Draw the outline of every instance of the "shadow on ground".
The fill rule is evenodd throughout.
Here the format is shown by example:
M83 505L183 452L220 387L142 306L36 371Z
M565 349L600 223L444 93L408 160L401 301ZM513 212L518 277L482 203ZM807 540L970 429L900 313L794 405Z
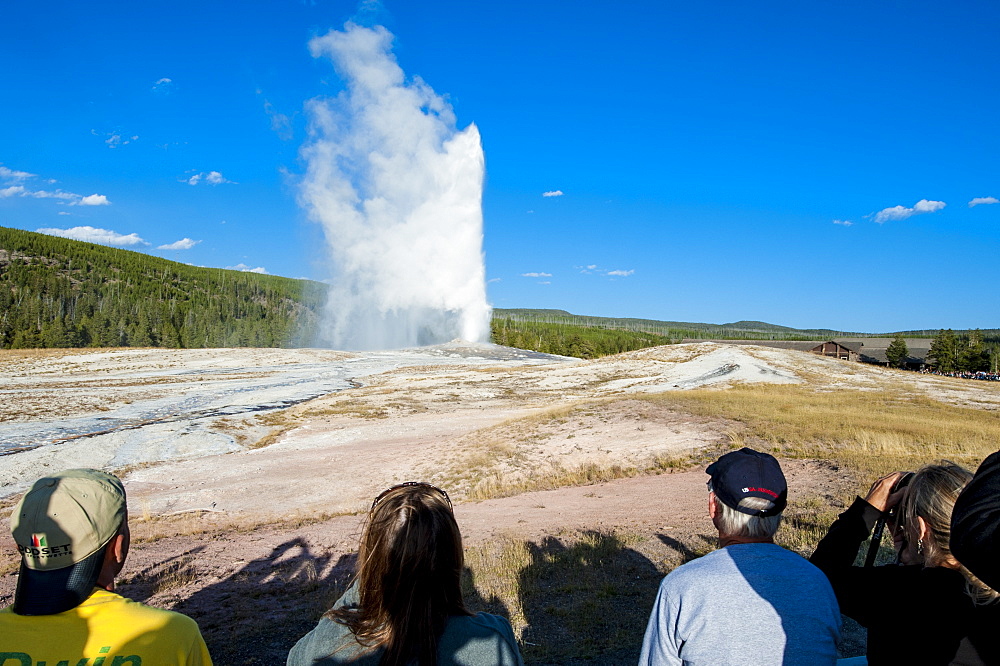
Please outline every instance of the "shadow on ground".
M474 612L483 611L509 617L520 612L524 620L521 647L526 664L580 666L636 664L647 622L663 573L714 548L712 535L690 535L682 541L665 534L643 541L612 533L590 531L525 543L527 562L509 573L510 598L479 592L472 570L465 568L463 586L467 608ZM294 538L278 546L267 556L245 563L228 576L185 597L184 587L199 580L198 560L201 547L133 574L118 591L140 602L155 596L155 604L187 614L198 622L216 664L282 664L293 644L310 630L346 589L356 564L356 554L313 553L304 539Z
M356 555L341 555L333 563L334 554L315 555L303 539L296 538L279 545L267 556L248 562L227 578L199 590L187 598L180 597L168 607L190 616L198 622L215 663L223 666L235 664L283 664L292 645L315 626L320 617L344 591L355 565ZM197 560L200 547L137 573L118 590L126 596L141 602L170 586L181 587L198 577Z
M568 544L552 536L528 545L531 561L519 574L519 599L527 624L523 634L522 649L525 661L530 664L633 664L637 662L648 617L662 574L649 558L628 546L618 535L587 531Z

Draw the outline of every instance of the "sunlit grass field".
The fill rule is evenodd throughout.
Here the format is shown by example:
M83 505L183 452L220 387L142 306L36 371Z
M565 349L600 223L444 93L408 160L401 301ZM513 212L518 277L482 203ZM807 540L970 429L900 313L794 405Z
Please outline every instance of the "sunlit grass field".
M799 385L745 385L723 390L699 390L666 393L643 398L700 415L722 417L739 422L745 428L736 436L756 448L763 448L779 456L816 458L834 460L866 479L892 471L914 468L943 458L973 468L985 457L1000 447L1000 412L953 405L922 396L910 395L901 390L821 390Z

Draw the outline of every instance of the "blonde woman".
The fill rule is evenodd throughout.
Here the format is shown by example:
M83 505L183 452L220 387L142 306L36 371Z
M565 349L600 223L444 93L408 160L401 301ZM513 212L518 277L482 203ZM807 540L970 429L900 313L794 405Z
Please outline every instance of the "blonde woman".
M878 479L864 499L859 498L832 525L810 560L828 576L843 613L868 628L867 658L869 664L994 664L997 637L984 635L977 627L997 620L996 593L981 583L952 556L949 546L951 512L958 496L973 476L969 471L951 462L921 467L902 490L893 490L907 473L897 472ZM877 519L886 513L893 517L887 525L892 531L898 564L876 567L853 566L861 544L868 538Z
M287 666L313 666L343 664L361 664L375 666L434 666L441 663L468 666L524 666L509 622L503 617L484 613L472 614L465 608L459 584L464 560L461 536L447 492L427 483L409 482L385 490L374 500L360 543L357 575L353 585L311 632L299 640L288 655Z

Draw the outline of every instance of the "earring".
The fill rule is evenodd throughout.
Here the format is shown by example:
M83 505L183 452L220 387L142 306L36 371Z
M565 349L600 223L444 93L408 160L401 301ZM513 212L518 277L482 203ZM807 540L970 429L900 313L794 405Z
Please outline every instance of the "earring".
M924 546L922 538L918 538L916 544L917 554L923 556Z

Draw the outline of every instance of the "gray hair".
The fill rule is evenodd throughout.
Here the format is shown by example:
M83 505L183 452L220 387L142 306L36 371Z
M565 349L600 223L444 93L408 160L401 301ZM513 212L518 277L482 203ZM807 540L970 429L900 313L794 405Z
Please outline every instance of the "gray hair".
M716 523L720 533L726 536L760 539L772 538L780 525L782 514L767 516L753 515L739 511L725 504L721 499L716 496L716 503L719 509L719 514ZM760 511L774 508L774 503L767 499L756 497L746 497L740 501L739 506L748 509Z

